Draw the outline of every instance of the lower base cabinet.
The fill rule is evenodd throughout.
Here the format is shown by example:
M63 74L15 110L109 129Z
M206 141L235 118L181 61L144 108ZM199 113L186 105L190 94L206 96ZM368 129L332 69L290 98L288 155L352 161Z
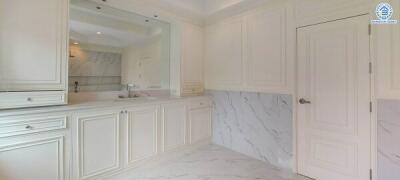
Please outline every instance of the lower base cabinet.
M48 113L30 114L11 116L0 116L0 180L90 180L106 178L138 166L159 154L209 139L211 135L211 104L208 98L195 98L189 101L182 99L174 101L146 104L137 104L121 107L106 107L95 109Z
M162 133L161 137L162 141L162 148L163 152L171 151L172 150L184 146L186 142L186 125L187 117L186 104L178 102L178 103L163 104L161 107L162 116L161 114L162 124L161 133Z
M209 107L204 107L206 108L192 109L188 111L190 112L188 112L190 128L189 127L190 133L190 143L192 144L209 139L210 137L211 139L211 126L212 128L211 121L211 108Z
M24 140L14 139L16 143L5 145L1 142L0 153L0 179L3 180L62 180L67 179L67 172L65 172L66 164L64 150L64 136L50 137L43 136L39 137L33 137L28 139L24 137Z
M126 111L127 122L126 125L127 141L126 145L127 149L127 165L129 166L133 165L137 162L154 156L157 154L158 150L158 133L159 115L159 110L158 106L149 106L151 107L137 108L131 108Z
M98 111L78 114L74 116L74 120L77 124L76 131L77 136L75 139L77 144L76 147L75 152L78 156L75 156L75 179L91 179L96 178L96 176L112 172L120 169L121 166L120 161L120 125L121 115L120 111L112 110L110 111Z

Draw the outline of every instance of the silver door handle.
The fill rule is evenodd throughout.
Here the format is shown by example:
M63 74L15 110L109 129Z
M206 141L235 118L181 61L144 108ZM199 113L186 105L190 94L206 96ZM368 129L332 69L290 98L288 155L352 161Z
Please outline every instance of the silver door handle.
M300 104L311 104L311 101L309 101L303 98L302 97L299 101Z

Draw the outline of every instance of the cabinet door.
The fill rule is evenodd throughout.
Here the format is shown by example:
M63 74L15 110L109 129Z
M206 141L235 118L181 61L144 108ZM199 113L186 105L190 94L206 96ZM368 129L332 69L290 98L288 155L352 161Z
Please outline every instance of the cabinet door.
M236 89L241 87L243 83L243 69L242 46L242 19L232 20L218 24L212 25L206 28L206 64L205 68L206 72L206 88L215 89Z
M119 138L120 130L119 125L120 117L120 113L116 111L102 112L104 111L98 111L85 114L81 114L74 120L78 122L78 135L79 179L85 179L93 177L97 175L119 169L120 165L119 157L119 149L120 145Z
M67 38L68 4L69 0L37 0L33 1L29 0L0 0L0 91L21 91L44 90L65 90L67 54Z
M204 60L203 53L204 55L203 46L204 46L203 41L203 29L194 25L189 24L185 24L183 29L182 44L182 62L183 66L182 71L183 71L182 76L184 84L185 82L194 83L192 82L203 83L203 58Z
M246 58L247 70L247 78L246 80L247 86L253 89L261 89L265 91L288 91L288 78L287 74L288 72L287 67L288 63L286 54L287 50L286 45L287 34L286 25L286 12L284 7L274 9L270 9L247 17L246 25L247 29L246 36L247 36L246 43L247 54Z
M155 106L151 107L136 109L132 109L128 110L128 118L127 129L128 134L127 141L128 164L131 164L149 157L153 156L157 154L157 142L158 108Z
M189 111L190 131L190 143L192 144L200 141L205 140L211 137L211 108L203 108L199 109L193 109Z
M54 137L56 138L51 138L32 140L24 142L19 142L9 145L0 145L0 179L5 180L64 180L64 146L63 137Z
M174 103L172 104L168 104L162 105L162 139L163 145L162 147L164 152L167 151L177 148L184 145L186 136L185 137L186 129L186 107L184 103Z

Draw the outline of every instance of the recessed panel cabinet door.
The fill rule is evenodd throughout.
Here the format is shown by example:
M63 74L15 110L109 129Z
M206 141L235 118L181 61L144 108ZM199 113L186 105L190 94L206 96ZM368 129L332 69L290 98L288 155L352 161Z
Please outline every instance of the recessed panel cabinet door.
M162 105L162 144L163 144L162 148L164 152L167 151L177 148L184 145L186 141L185 142L186 135L185 137L186 129L186 107L184 103L170 103L172 104L168 104Z
M370 178L369 171L371 167L371 122L370 103L371 99L369 65L369 34L368 30L369 16L360 16L298 29L298 103L298 172L311 178L323 180L365 180Z
M242 36L242 28L243 24L241 19L235 19L237 20L232 20L218 24L213 25L206 27L206 54L206 66L205 70L206 80L206 87L214 89L228 89L241 87L243 83L243 79Z
M183 73L183 82L187 82L194 83L192 82L203 83L203 67L204 53L203 49L204 45L203 40L204 42L204 33L202 28L194 25L189 24L185 24L183 29L182 56L182 61L183 67L182 69Z
M128 110L128 121L127 125L128 133L127 143L128 151L127 150L128 156L128 165L136 162L150 157L156 155L157 151L157 138L158 132L157 134L158 116L158 109L155 105L155 107L149 107L145 108L135 109Z
M120 152L119 154L120 146L120 129L119 125L120 117L120 113L116 111L105 112L100 111L77 115L75 119L78 123L78 164L79 179L88 179L104 173L119 169L120 165Z
M247 50L247 86L254 88L275 91L288 91L289 87L287 74L288 69L287 68L288 62L286 54L288 50L286 44L287 39L286 18L286 9L282 7L258 13L247 17L247 46L245 46Z
M26 142L16 142L15 144L0 146L0 179L3 180L64 180L64 148L63 137L57 137L55 138L49 138L33 140Z
M190 131L190 142L191 144L205 140L211 137L211 108L201 108L199 109L193 109L189 111Z
M67 57L67 42L68 0L0 0L0 91L21 91L44 90L64 90L65 86Z

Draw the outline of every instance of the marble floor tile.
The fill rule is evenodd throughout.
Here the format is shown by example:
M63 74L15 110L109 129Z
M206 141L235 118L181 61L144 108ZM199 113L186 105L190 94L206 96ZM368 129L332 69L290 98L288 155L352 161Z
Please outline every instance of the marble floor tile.
M126 173L111 177L107 180L307 180L307 178L298 176L286 171L281 171L280 169L267 164L266 163L232 151L223 147L215 145L203 145L194 149L178 151L148 162Z

